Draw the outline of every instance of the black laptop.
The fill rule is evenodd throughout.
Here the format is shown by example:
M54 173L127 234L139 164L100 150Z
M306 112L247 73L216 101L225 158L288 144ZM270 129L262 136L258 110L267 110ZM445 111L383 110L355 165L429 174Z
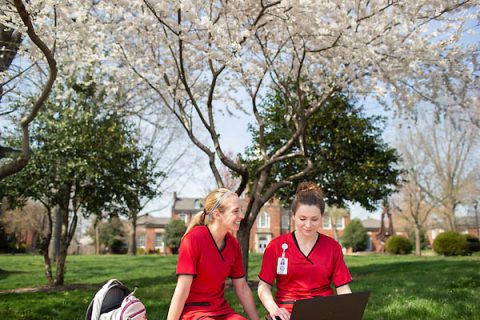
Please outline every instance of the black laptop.
M322 297L318 297L302 300L297 300L294 304L290 320L361 320L366 307L369 295L369 292L356 292L351 294L335 295Z

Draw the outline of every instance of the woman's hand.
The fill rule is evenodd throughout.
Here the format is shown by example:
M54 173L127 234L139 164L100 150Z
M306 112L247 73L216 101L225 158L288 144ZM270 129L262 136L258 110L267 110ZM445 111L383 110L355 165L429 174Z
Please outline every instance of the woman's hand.
M275 320L286 320L290 319L290 313L284 308L280 308L275 302L272 295L271 290L271 285L261 280L260 279L258 287L258 295L264 306L269 313L270 317Z
M275 304L275 307L270 307L270 309L267 309L271 318L275 320L289 320L290 318L290 313L284 308L277 307L279 306Z

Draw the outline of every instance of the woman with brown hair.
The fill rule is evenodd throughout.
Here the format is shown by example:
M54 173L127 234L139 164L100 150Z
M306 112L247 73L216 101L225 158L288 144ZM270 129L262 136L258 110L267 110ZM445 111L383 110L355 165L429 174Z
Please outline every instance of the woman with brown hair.
M278 237L271 241L265 250L259 278L258 294L263 304L267 310L271 318L285 320L289 319L295 300L305 299L320 296L333 295L332 283L336 288L337 294L352 293L348 284L352 279L345 264L341 246L333 239L325 235L318 233L325 207L322 190L313 182L299 183L292 205L292 212L295 225L295 231ZM270 290L276 281L277 292L275 301Z
M241 202L237 194L227 189L221 188L209 193L204 202L204 210L194 216L180 244L178 260L176 272L177 276L177 284L173 295L168 314L168 320L194 320L199 319L244 320L245 318L234 312L230 307L224 296L225 279L230 276L235 293L250 319L255 320L259 319L251 291L245 277L240 247L237 240L230 232L238 231L240 223L244 216L241 209Z

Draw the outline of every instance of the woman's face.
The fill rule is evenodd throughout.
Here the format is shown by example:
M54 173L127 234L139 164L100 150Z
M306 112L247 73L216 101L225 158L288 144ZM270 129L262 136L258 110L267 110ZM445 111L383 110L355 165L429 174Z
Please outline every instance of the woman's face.
M236 194L232 194L225 199L223 205L224 209L223 212L219 212L218 216L220 221L224 227L230 231L238 231L240 226L240 222L243 220L244 216L241 205L241 201Z
M321 213L320 209L316 206L310 205L300 205L294 213L294 219L296 231L300 232L304 237L310 237L316 234L320 226L321 220Z

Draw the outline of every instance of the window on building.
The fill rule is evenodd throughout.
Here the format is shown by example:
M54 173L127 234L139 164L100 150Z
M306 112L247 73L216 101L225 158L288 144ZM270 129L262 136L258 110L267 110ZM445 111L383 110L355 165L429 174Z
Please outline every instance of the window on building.
M186 224L187 222L187 214L185 213L180 213L178 216L179 220L181 220L185 222Z
M155 248L163 248L164 246L163 235L160 233L156 233L155 236Z
M258 248L257 252L261 253L265 253L264 252L268 243L268 239L267 241L266 237L260 237L258 240Z
M137 238L137 247L145 247L145 235L139 235Z
M201 209L203 207L201 203L201 200L199 199L195 199L194 202L194 208L197 209Z
M372 251L373 249L373 245L371 236L368 236L367 241L367 246L366 250L368 251Z
M336 224L336 228L339 229L344 229L344 217L341 217L337 219Z
M323 217L323 229L331 229L331 221L329 216L325 215Z
M264 212L260 214L257 219L257 227L260 228L270 228L270 216L265 212Z
M288 214L284 214L283 216L282 214L281 224L281 228L284 229L289 229L290 225L290 218Z

